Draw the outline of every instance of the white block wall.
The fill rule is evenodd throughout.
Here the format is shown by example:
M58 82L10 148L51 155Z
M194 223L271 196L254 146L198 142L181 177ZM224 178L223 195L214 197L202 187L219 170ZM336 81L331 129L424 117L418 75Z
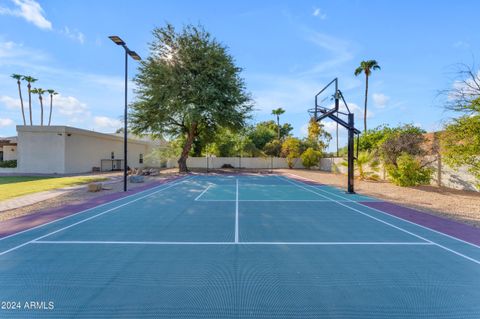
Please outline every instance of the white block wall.
M248 169L260 169L283 168L288 168L288 166L285 158L270 158L256 157L252 158L246 157L208 157L208 169L216 169L220 168L225 164L229 164L236 168L242 167ZM190 168L207 168L207 157L189 157L187 160L187 166ZM167 168L179 167L176 159L172 159L167 161ZM303 168L303 166L300 159L296 159L294 168Z

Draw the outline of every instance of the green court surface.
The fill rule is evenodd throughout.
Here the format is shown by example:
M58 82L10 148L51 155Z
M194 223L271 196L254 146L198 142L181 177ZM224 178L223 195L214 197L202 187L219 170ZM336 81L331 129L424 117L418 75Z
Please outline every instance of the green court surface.
M191 175L174 182L156 187L30 230L0 239L0 301L20 304L18 309L0 309L0 318L366 318L480 318L480 248L476 246L400 219L362 204L376 199L358 195L349 195L332 187L308 184L282 176L268 175ZM37 302L32 309L24 306L26 302Z

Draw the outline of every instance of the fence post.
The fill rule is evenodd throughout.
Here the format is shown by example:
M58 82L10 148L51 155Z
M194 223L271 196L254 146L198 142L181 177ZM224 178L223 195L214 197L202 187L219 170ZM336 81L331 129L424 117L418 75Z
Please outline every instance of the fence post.
M442 160L441 155L439 152L437 155L437 186L440 187L442 186Z

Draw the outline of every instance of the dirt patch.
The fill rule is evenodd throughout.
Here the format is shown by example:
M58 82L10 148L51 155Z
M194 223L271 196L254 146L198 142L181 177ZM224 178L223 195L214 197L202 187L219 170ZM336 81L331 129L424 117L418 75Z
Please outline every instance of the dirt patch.
M118 181L106 184L105 189L99 192L87 192L87 185L78 189L74 189L68 192L53 198L39 202L35 204L22 207L1 212L0 215L0 222L14 218L31 214L43 210L57 208L67 205L80 204L97 197L119 192L123 192L123 179L121 179L122 173L116 173L112 174L109 174L108 177L119 177ZM178 169L165 169L167 170L162 170L158 176L145 176L145 180L144 183L128 183L128 189L133 189L144 186L178 174Z
M480 193L471 191L463 191L440 187L430 186L408 187L400 187L384 181L379 182L355 180L355 191L361 194L374 197L395 203L421 211L441 216L475 226L480 228ZM346 175L310 170L290 169L281 169L276 171L284 173L291 173L296 175L314 180L321 183L346 189L347 179Z

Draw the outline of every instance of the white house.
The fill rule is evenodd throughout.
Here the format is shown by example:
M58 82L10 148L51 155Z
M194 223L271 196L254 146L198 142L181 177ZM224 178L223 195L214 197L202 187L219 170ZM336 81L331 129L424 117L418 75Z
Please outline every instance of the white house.
M123 137L113 134L107 134L66 126L17 126L16 155L10 154L9 159L17 159L17 169L0 168L0 172L31 173L56 174L66 174L90 172L94 170L110 171L123 169L124 162L123 145ZM165 147L165 142L156 142L145 139L128 138L128 158L127 165L132 168L140 168L151 165L145 156L156 148ZM13 149L13 145L3 145L3 156L6 161L5 147Z
M6 138L0 138L0 161L4 161L13 160L17 159L17 138L15 137L10 137Z

